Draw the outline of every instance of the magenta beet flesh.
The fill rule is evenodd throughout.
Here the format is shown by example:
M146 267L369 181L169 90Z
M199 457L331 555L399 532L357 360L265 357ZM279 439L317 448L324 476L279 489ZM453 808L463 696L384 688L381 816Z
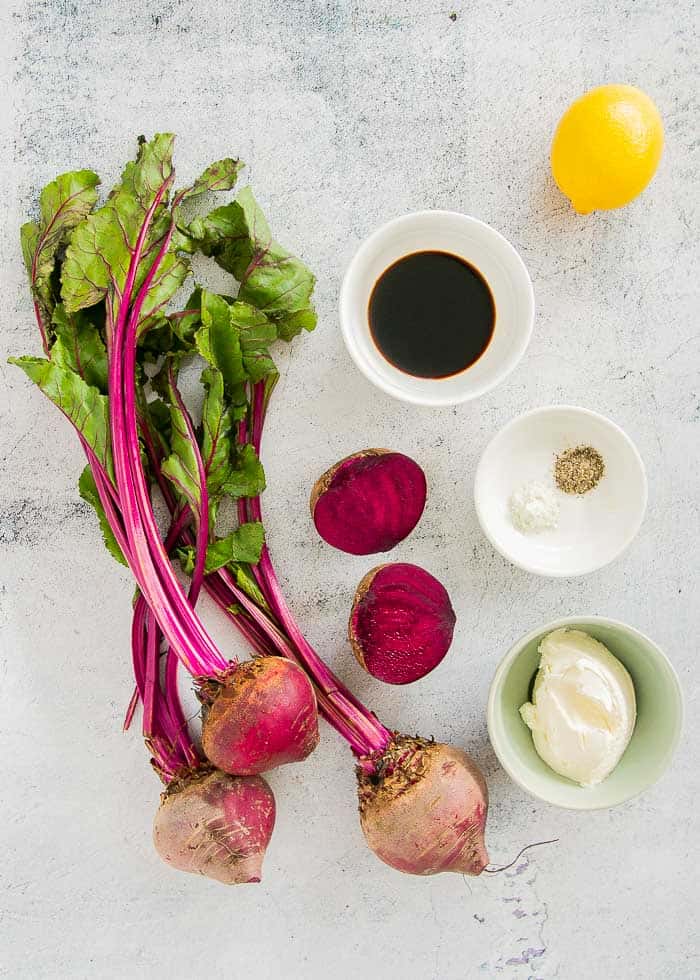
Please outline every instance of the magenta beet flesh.
M381 565L367 574L358 587L350 616L349 637L354 652L361 665L375 678L393 684L408 684L425 676L441 662L451 645L456 618L448 593L438 580L418 566L406 563Z
M314 750L319 740L316 697L309 679L299 666L281 657L269 656L244 662L212 684L205 684L201 695L203 700L211 702L203 713L202 746L208 761L225 772L240 775L251 775L267 771L288 763L302 761Z
M427 493L425 475L415 462L403 454L377 449L369 449L344 459L329 470L315 484L311 498L311 508L314 522L319 534L326 542L344 552L359 555L387 552L411 533L423 513Z
M156 851L166 863L179 870L203 875L226 884L253 883L261 881L262 863L275 824L275 800L269 785L260 777L234 777L215 770L196 772L181 780L174 780L164 794L154 821L153 835Z

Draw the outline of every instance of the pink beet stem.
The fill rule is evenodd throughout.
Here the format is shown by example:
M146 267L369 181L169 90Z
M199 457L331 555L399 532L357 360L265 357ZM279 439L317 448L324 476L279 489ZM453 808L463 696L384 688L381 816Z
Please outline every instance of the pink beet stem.
M159 679L159 632L154 627L153 617L149 610L146 619L146 666L144 692L144 713L143 720L144 732L153 732L153 719L155 707L155 694Z
M140 696L138 687L135 687L125 713L122 729L123 732L127 732L131 725L140 700Z
M207 675L226 668L227 663L218 650L184 596L166 553L156 525L140 453L136 407L136 356L139 315L155 275L168 249L174 228L172 223L148 272L127 318L126 312L147 230L155 210L173 175L162 185L144 222L132 258L113 336L109 375L110 413L115 470L133 564L132 569L166 637L192 674Z
M304 666L299 657L277 625L237 585L230 571L223 568L204 579L205 587L214 600L244 635L256 651L262 655L273 654L285 656ZM343 714L343 687L328 671L330 681L325 691L316 690L320 709L328 721L348 740L356 754L363 755L370 751L365 740L357 734L354 728ZM192 538L186 527L192 517L189 508L184 508L173 525L166 541L166 550L172 547L176 533L181 532L181 539L184 544L192 544ZM160 455L156 449L150 432L145 441L152 467L160 486ZM176 502L165 481L164 496L171 512L175 512ZM241 607L243 614L230 612L233 605ZM331 697L342 700L340 705L332 703ZM353 700L348 691L348 698Z
M265 586L264 594L271 608L286 631L302 660L302 664L319 688L332 700L337 701L340 712L364 740L363 756L384 749L391 739L391 734L372 713L367 710L335 676L316 653L301 632L286 603L274 570L267 545L263 545L259 567ZM266 386L263 381L254 385L252 407L252 443L259 457L267 405ZM262 521L260 497L256 496L248 501L248 512L251 519Z
M161 688L157 667L151 693L146 691L148 669L148 648L158 650L161 635L154 618L142 596L140 596L135 606L132 628L132 651L136 683L145 703L151 702L151 710L144 712L143 733L152 753L155 766L166 783L179 769L196 764L198 756L189 736L176 689L174 699L168 687L167 676L165 692Z
M176 510L176 503L169 484L162 475L161 466L162 455L158 450L152 433L145 418L140 421L142 435L152 469L167 506L173 515ZM259 629L257 623L236 613L235 622L255 651L263 655L275 653L265 635L264 629ZM257 606L249 600L241 601L243 594L239 589L228 571L221 569L221 573L228 576L231 587L231 594L226 598L213 596L218 603L230 616L234 615L227 607L235 604L245 607L244 611L255 618L259 618L259 611ZM176 523L172 525L165 545L166 551L170 551L180 537L185 545L192 543L188 529L192 516L189 506L185 505L178 516ZM180 402L183 411L188 422L188 430L193 433L194 427L185 405ZM188 598L191 603L196 603L199 592L198 588L193 592L191 586ZM212 591L215 576L209 576L204 580L208 591ZM200 462L201 458L198 447L195 443L195 451ZM259 622L266 625L267 621L262 613ZM204 465L204 483L209 469Z
M199 494L199 512L195 515L197 528L194 566L191 579L188 597L189 601L192 606L196 604L203 582L207 548L210 536L209 511L209 499L207 485L207 476L192 422L176 383L172 362L169 366L169 382L179 409L183 416L187 430L188 435L196 460L198 472Z
M322 690L314 680L319 709L328 722L348 741L356 754L363 755L369 752L366 743L358 734L343 712L342 697L338 687ZM246 596L237 595L232 589L236 588L218 573L206 580L206 586L212 596L231 619L240 629L240 617L230 614L229 607L232 601L251 603ZM267 620L266 628L274 644L274 653L291 659L305 670L304 661L290 644L286 636L252 603L251 614L259 616L263 620ZM340 703L334 703L333 697Z
M185 756L191 764L198 756L182 733L187 729L176 688L176 663L169 652L165 675L166 691L162 693L156 673L161 628L191 673L206 673L222 668L226 664L183 595L156 526L140 456L135 391L136 346L140 312L155 275L169 247L175 223L170 226L129 314L129 305L148 232L157 209L174 178L172 173L159 188L139 232L114 322L112 304L106 303L106 325L109 356L110 425L116 477L116 487L83 438L79 436L94 476L98 494L119 545L154 613L148 613L142 596L135 607L133 630L134 666L138 690L148 705L144 722L164 777L170 776ZM225 569L205 580L209 592L261 652L271 643L276 650L302 664L315 682L320 707L327 719L349 742L358 755L384 747L391 736L325 666L302 635L284 601L266 548L262 568L253 571L294 642L293 648L273 621L242 592ZM253 443L259 451L265 410L272 386L263 382L253 388L259 410L253 412ZM37 303L34 308L45 351L49 347ZM136 706L137 696L133 696L124 723L128 727ZM176 524L182 529L191 516L183 510L177 515ZM243 608L251 620L232 613L229 607L235 603ZM193 586L194 599L201 588L201 570ZM260 514L259 498L250 502L251 512ZM248 512L244 502L239 507L239 517ZM155 467L161 489L165 483ZM181 751L180 760L167 753Z
M284 600L265 546L264 545L260 566L261 577L266 586L268 602L290 637L298 655L291 659L299 659L321 692L320 705L327 718L350 743L357 755L367 755L385 748L392 735L338 680L318 657L301 633ZM127 444L132 448L133 474L140 515L144 520L148 540L166 573L173 577L178 598L182 595L156 530L138 448L135 396L136 325L140 306L138 298L129 321L130 328L125 339L125 407ZM240 604L252 618L263 627L268 634L278 632L267 616L239 589L226 569L221 569L218 574L229 590L233 602ZM262 381L253 389L253 444L259 452L267 398L265 385ZM249 511L255 520L261 517L259 497L249 501ZM150 284L148 276L139 295L144 295ZM283 634L277 634L276 645L279 650ZM156 262L148 274L154 275ZM161 624L167 637L166 622ZM198 673L210 673L204 669Z
M237 511L239 524L244 524L248 519L248 503L246 498L242 497L237 500ZM243 447L248 441L248 426L247 419L244 418L239 421L237 434L238 444ZM260 570L257 564L250 567L252 572L258 586L264 594L264 584Z
M142 225L132 256L125 286L114 329L110 337L110 350L108 386L110 398L110 422L116 479L128 543L128 559L139 584L167 634L183 645L184 655L193 665L199 663L198 649L188 649L188 639L175 617L168 621L169 607L168 599L152 563L148 541L141 519L130 466L129 453L134 451L133 441L130 441L124 416L125 407L123 350L127 321L128 305L143 247L152 218L167 189L171 177L159 189ZM136 437L135 456L141 457ZM133 396L134 378L130 377L132 392Z

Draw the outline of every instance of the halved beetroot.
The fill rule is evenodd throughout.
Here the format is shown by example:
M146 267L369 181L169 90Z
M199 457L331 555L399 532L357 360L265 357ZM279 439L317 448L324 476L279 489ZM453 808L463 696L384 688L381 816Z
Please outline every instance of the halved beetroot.
M406 563L394 563L380 566L369 572L361 581L356 592L349 623L349 639L358 662L375 678L393 684L407 684L424 677L440 663L451 645L456 618L448 593L438 580L419 566Z
M382 449L367 449L343 459L320 477L313 487L310 504L313 520L320 535L327 543L347 553L361 555L388 551L405 538L415 527L423 512L427 491L425 475L417 463L403 454Z

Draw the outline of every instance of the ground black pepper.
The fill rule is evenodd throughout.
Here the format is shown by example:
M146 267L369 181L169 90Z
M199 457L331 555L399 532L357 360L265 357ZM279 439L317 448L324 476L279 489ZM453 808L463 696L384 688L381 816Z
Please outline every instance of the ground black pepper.
M605 467L603 458L593 447L580 445L566 450L556 457L554 467L554 473L555 481L559 489L566 493L572 494L584 494L593 489L604 475Z

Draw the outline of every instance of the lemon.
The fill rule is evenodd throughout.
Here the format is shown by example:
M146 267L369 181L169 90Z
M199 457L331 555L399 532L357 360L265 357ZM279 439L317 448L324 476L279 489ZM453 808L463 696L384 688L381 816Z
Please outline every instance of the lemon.
M567 196L578 213L585 214L597 209L611 209L623 206L642 192L656 172L663 148L663 125L655 104L644 92L632 86L612 84L592 89L573 103L562 116L554 135L551 150L552 173L559 189Z

